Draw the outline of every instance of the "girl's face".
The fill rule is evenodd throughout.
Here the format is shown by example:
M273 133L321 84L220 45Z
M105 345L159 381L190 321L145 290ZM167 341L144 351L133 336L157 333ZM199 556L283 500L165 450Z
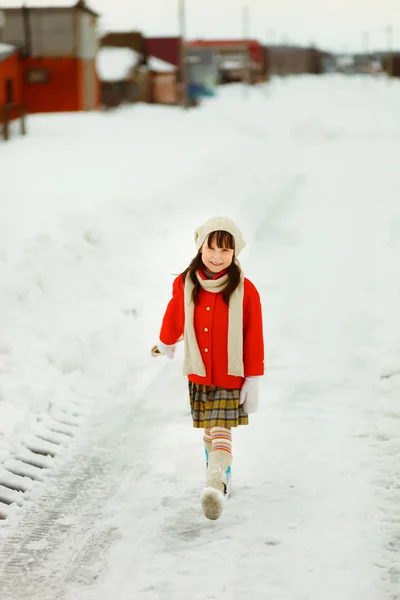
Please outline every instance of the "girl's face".
M211 240L209 235L201 249L203 263L206 268L213 273L217 274L230 266L233 260L234 254L234 249L223 246L219 246L217 242L217 235Z

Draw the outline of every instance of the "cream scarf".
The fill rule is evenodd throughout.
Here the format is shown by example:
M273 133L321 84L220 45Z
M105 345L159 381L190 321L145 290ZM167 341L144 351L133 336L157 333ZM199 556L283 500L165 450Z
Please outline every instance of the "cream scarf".
M243 273L241 270L241 279L238 287L232 294L229 302L228 327L228 375L244 377L243 354L243 313L244 279ZM205 377L206 371L198 345L195 334L194 325L194 313L195 307L192 300L192 293L194 285L188 274L185 281L184 290L185 320L184 335L184 345L185 349L184 364L184 375L194 374ZM228 281L228 273L217 279L209 279L203 280L197 271L196 275L201 287L205 290L212 293L219 293L225 288Z

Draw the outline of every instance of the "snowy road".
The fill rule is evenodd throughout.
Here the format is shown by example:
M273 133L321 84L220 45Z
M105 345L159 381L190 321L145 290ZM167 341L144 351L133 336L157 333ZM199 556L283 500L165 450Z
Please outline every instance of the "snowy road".
M400 147L399 86L365 80L299 78L275 85L269 97L255 89L247 106L236 91L226 91L222 98L190 116L190 134L205 129L219 149L208 162L193 148L197 161L162 190L132 200L132 211L143 219L149 205L163 220L151 221L153 235L162 236L162 257L154 237L142 238L138 256L146 259L143 298L152 304L148 315L143 307L135 326L131 361L101 376L108 393L92 405L92 416L72 444L55 474L29 494L29 502L12 517L0 540L0 587L2 600L233 600L269 598L273 600L400 600L400 375L381 380L381 373L400 368L398 267L400 255L400 220L398 170ZM185 267L192 254L191 229L211 213L228 213L242 225L249 243L241 263L260 290L263 299L268 372L263 381L263 405L248 427L234 432L233 494L221 521L205 522L198 503L204 473L201 433L192 429L180 357L173 363L142 358L154 338L172 278L164 275ZM107 358L122 355L119 338ZM132 184L134 174L127 172L121 186ZM131 247L122 244L121 252L135 252L134 240ZM228 131L230 144L220 145Z

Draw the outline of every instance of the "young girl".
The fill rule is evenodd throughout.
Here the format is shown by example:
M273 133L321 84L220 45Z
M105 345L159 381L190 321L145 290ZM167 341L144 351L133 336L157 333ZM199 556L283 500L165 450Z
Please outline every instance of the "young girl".
M174 358L176 343L184 337L184 374L188 376L193 427L204 429L204 441L207 465L206 485L201 496L201 504L206 517L215 521L221 515L229 488L232 460L232 441L231 428L248 424L248 414L257 411L259 398L259 379L264 373L264 352L262 318L262 311L259 294L255 287L244 275L237 258L245 245L242 235L235 223L227 217L213 217L195 231L195 241L198 252L186 270L176 278L173 284L173 296L168 305L163 319L158 346L153 349L153 356L159 351L170 359Z

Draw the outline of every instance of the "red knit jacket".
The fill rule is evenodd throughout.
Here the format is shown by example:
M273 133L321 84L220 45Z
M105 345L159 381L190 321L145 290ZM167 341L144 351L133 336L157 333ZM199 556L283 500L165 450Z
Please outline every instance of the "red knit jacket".
M228 307L223 300L221 293L212 293L201 288L194 312L194 328L197 341L206 371L205 377L193 374L188 375L189 380L193 382L208 385L213 385L227 389L238 389L242 387L245 378L228 375ZM262 310L259 293L256 288L246 277L244 283L243 316L243 351L244 377L264 375L264 350L262 316ZM165 344L170 345L175 344L184 333L184 285L180 274L173 283L173 296L168 305L164 316L160 333L160 340Z

